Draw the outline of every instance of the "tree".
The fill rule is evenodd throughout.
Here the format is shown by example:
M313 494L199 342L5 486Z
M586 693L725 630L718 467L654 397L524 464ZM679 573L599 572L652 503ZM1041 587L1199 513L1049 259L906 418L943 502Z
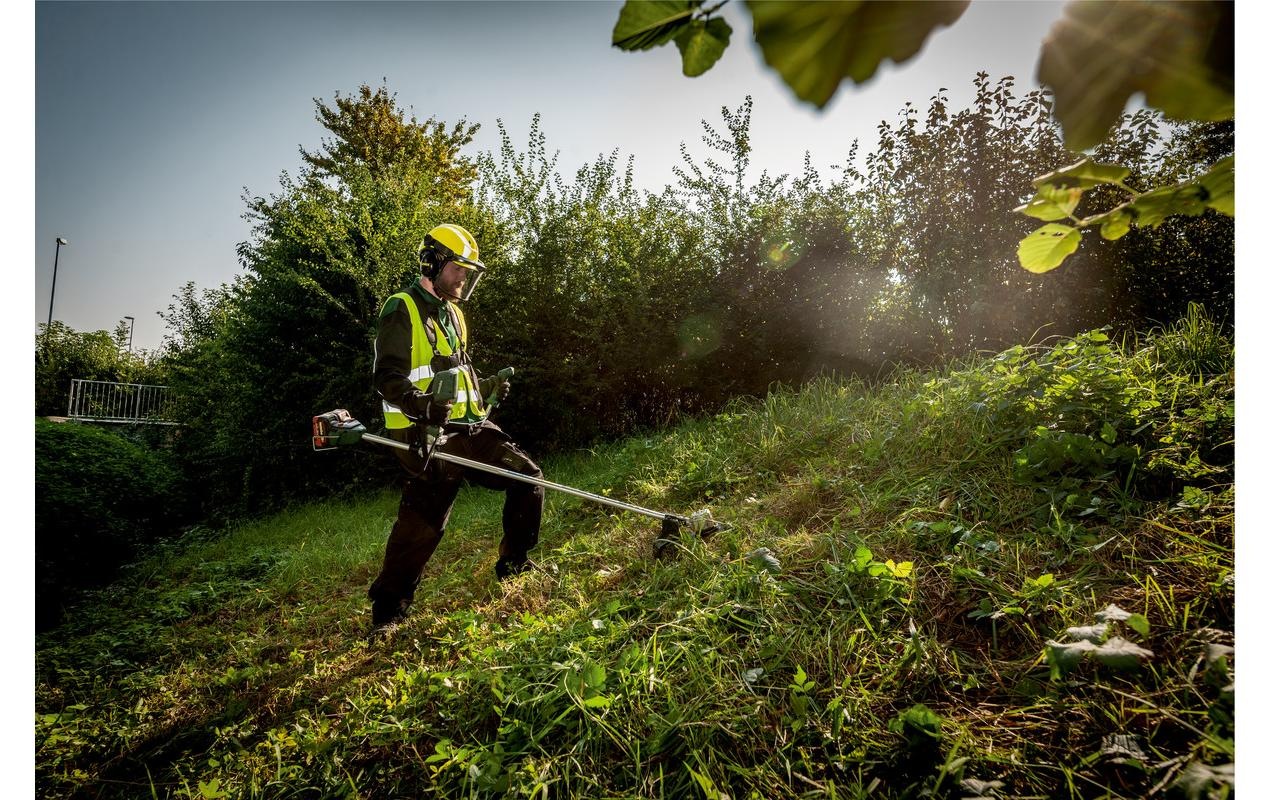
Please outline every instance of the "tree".
M88 332L77 331L58 321L39 327L35 343L35 416L58 416L67 414L70 389L74 379L135 383L162 383L166 374L166 364L156 355L145 351L129 352L127 348L128 323L121 320L113 333L103 330Z
M195 298L192 287L178 295L170 311L173 345L186 353L177 376L183 418L199 435L183 437L179 445L186 460L209 480L209 506L224 512L246 512L315 491L382 477L382 460L360 462L352 471L346 462L315 455L308 443L310 419L315 413L345 406L364 421L380 418L370 385L375 324L382 301L418 274L413 253L424 231L441 221L458 221L480 235L487 223L470 199L474 165L459 152L477 129L461 121L451 128L433 120L408 119L387 89L362 86L353 98L337 96L332 104L315 99L316 117L331 134L315 154L302 150L305 165L296 179L284 173L277 194L244 197L253 237L237 249L246 275L239 284Z

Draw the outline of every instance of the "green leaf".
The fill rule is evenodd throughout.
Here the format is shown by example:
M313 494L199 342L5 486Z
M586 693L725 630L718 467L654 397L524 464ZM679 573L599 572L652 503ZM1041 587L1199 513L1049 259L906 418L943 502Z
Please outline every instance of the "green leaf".
M890 572L896 577L901 579L909 577L913 571L914 565L912 561L904 561L897 564L890 559L886 563Z
M1132 629L1141 636L1145 638L1149 636L1150 628L1149 622L1144 615L1136 613L1129 616L1125 621L1126 625Z
M1234 156L1229 156L1214 164L1206 174L1195 181L1205 190L1206 196L1203 201L1210 207L1228 216L1234 216L1235 206L1234 177Z
M1136 223L1143 227L1155 227L1174 215L1196 216L1205 212L1207 206L1205 200L1207 192L1196 183L1183 183L1175 185L1165 186L1140 195L1128 203L1126 207L1134 217Z
M1021 266L1030 271L1038 274L1047 272L1059 266L1067 256L1075 252L1080 242L1081 232L1076 228L1056 223L1048 223L1027 236L1020 242L1017 253Z
M922 737L940 738L941 734L942 721L938 714L922 704L915 704L901 712L889 722L888 727L892 732L903 735L910 739Z
M590 708L602 708L610 706L614 700L610 697L605 695L596 695L583 700L583 706Z
M1083 189L1076 187L1059 187L1048 184L1043 184L1038 187L1036 195L1029 202L1014 209L1017 212L1046 222L1050 222L1070 217L1081 199Z
M1077 151L1090 148L1102 141L1122 112L1128 99L1137 92L1144 92L1147 103L1175 119L1223 120L1234 114L1233 8L1230 2L1146 2L1142 0L1125 0L1113 3L1067 3L1064 17L1052 27L1043 45L1037 72L1039 81L1053 90L1055 116L1062 124L1066 146Z
M684 74L689 77L696 77L708 71L719 59L728 45L732 30L726 21L717 17L705 21L695 20L677 35L674 40L681 55Z
M628 0L622 7L612 35L612 45L626 51L644 50L663 45L675 38L691 23L693 11L701 5L701 0Z
M582 675L586 688L590 690L598 691L603 689L606 681L606 672L602 665L593 662L586 665L583 670Z
M1046 645L1046 659L1051 668L1052 678L1060 677L1076 666L1085 654L1094 650L1097 646L1089 641L1083 639L1072 643L1063 643L1055 641L1048 641Z
M1100 185L1120 182L1129 176L1130 169L1121 165L1098 163L1087 157L1075 163L1043 175L1033 180L1033 186L1039 190L1045 185L1056 189L1089 189Z
M871 0L856 2L793 3L782 0L746 0L753 19L755 39L762 51L766 63L778 72L798 98L822 108L829 102L844 78L859 84L871 78L885 58L899 64L917 54L935 27L950 25L958 19L970 3L966 0L913 3L900 3Z
M861 546L856 549L854 553L854 562L859 570L865 567L873 560L872 551L865 547Z
M780 573L782 568L779 560L769 548L765 547L761 547L747 554L748 560L753 564L773 574Z
M1120 206L1102 215L1099 215L1100 235L1106 240L1117 240L1129 232L1134 215L1124 206ZM1093 219L1085 221L1093 224Z
M1119 637L1113 637L1093 650L1093 655L1101 662L1116 669L1133 669L1138 667L1141 660L1152 657L1152 651L1148 650Z
M1117 436L1116 428L1109 422L1105 421L1100 432L1100 438L1105 442L1109 444L1114 444L1116 440Z

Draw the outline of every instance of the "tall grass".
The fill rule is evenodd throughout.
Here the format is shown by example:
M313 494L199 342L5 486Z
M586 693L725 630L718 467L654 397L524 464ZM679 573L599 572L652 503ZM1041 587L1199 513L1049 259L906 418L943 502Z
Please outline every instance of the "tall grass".
M735 526L708 539L684 538L669 561L652 559L655 523L550 493L537 569L502 585L493 580L499 497L467 489L420 587L413 616L393 639L368 646L365 587L376 572L396 495L310 505L223 533L194 535L153 555L37 644L37 779L43 796L306 797L875 797L882 796L1137 797L1184 782L1226 793L1233 746L1232 374L1196 371L1192 359L1163 357L1162 342L1196 336L1186 322L1131 347L1096 332L1045 348L1019 348L934 371L900 370L877 384L824 380L750 401L666 432L548 461L544 470L554 480L680 513L704 507Z

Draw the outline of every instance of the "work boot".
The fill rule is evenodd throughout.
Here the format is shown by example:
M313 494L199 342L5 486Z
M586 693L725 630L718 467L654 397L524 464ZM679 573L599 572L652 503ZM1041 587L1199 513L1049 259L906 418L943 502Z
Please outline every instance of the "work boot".
M367 635L367 643L370 644L391 640L395 635L401 626L400 622L395 621L378 624L373 624Z
M504 556L497 560L494 570L499 581L503 581L509 578L527 571L531 566L531 562L525 557Z
M369 638L381 638L376 632L382 633L391 628L395 628L406 620L410 601L400 600L391 601L377 600L372 603L371 634Z

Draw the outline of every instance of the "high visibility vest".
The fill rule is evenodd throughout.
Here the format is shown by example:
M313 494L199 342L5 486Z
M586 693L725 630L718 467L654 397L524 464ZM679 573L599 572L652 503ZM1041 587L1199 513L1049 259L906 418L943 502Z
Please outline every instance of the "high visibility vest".
M410 382L421 391L426 393L434 375L432 364L434 355L448 356L455 355L449 340L434 317L422 318L414 300L408 292L401 292L391 296L402 301L407 309L410 317L412 334ZM464 422L467 417L484 418L488 413L477 386L477 381L470 364L461 364L459 372L455 402L448 420ZM400 429L409 427L412 423L398 407L383 399L382 403L387 429ZM446 304L453 309L457 320L461 351L466 349L466 322L461 310L456 306ZM435 352L425 324L431 326L436 344Z

